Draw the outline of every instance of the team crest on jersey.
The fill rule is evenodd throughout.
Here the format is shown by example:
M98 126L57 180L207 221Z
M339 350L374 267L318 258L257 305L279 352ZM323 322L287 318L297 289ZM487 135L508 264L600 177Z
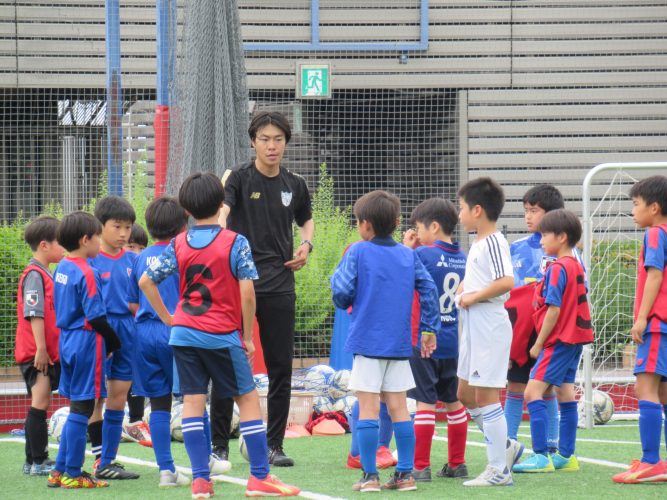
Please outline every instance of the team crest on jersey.
M281 199L284 206L287 207L290 205L292 198L292 193L290 192L282 192L281 190Z
M112 272L108 271L100 274L101 279L107 280L110 279L111 275L111 273Z
M128 267L127 269L126 267L127 274L129 278L131 275L132 269Z
M30 306L31 307L35 307L39 302L39 294L35 291L27 291L25 294L25 298L24 298L26 305Z

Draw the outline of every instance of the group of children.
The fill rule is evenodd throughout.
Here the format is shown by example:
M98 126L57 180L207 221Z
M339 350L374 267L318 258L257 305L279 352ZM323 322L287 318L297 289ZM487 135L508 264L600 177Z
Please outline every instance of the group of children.
M562 195L551 185L537 185L524 195L525 221L532 234L510 245L495 226L504 205L503 189L489 177L467 182L458 192L459 209L443 199L428 199L414 210L402 246L391 238L400 218L400 201L385 191L372 191L355 202L354 211L362 241L350 246L330 280L335 306L353 309L345 348L354 355L350 385L359 400L352 417L353 443L347 467L364 469L354 491L415 490L417 481L431 481L430 455L437 401L445 403L448 426L448 460L438 477L468 478L465 454L469 416L485 436L488 465L479 476L462 483L467 486L513 485L512 472L578 471L575 449L577 419L574 380L583 345L593 341L585 273L575 248L583 233L577 216L563 208ZM254 282L258 277L247 238L217 225L225 191L216 175L200 172L185 179L177 199L161 196L146 208L146 225L155 243L136 255L126 250L136 216L130 204L114 195L98 200L94 215L76 211L59 220L40 216L27 227L24 236L34 255L19 281L16 357L33 400L26 419L26 475L48 475L48 486L70 489L106 487L109 479L138 478L116 461L128 392L151 400L150 430L162 487L190 484L190 479L176 470L171 454L169 426L175 364L184 401L182 424L185 447L192 464L192 498L213 496L212 475L230 469L211 454L210 428L205 405L210 380L222 396L235 398L240 410L240 428L251 464L247 496L294 496L300 491L269 474L266 434L248 360L253 353L252 324L255 313ZM666 480L667 470L659 455L663 408L667 412L667 332L665 263L667 259L667 177L657 176L636 183L631 192L635 223L647 229L638 270L636 318L631 334L639 345L636 368L643 456L613 480L628 483ZM55 388L72 402L55 463L48 461L46 423L50 392ZM533 455L519 463L524 447L516 438L525 398L530 416ZM475 238L466 257L453 238L458 220ZM88 433L96 456L93 477L82 470ZM386 436L394 432L398 459L387 457ZM382 485L377 468L396 464L395 473ZM414 423L405 404L407 394L418 402ZM500 390L509 387L504 410L500 402ZM378 418L381 406L386 414L382 432ZM53 278L48 265L58 263ZM188 214L196 223L187 230Z

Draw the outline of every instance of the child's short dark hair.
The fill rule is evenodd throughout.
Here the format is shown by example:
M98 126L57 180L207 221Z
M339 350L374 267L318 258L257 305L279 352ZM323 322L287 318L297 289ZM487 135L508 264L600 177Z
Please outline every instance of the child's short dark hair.
M216 214L224 200L224 190L220 179L214 174L210 172L199 172L191 175L184 180L179 190L178 200L181 206L196 219L203 219L214 216Z
M146 232L143 227L136 223L134 223L132 227L130 236L128 240L128 244L134 244L145 247L148 246L148 236Z
M503 188L495 181L489 177L481 177L468 182L459 189L458 196L464 200L471 208L477 205L481 206L485 212L488 219L493 222L497 221L503 209L505 200Z
M383 237L390 236L397 226L397 220L400 215L400 200L394 195L386 191L377 190L368 193L359 198L354 205L354 214L358 221L365 221L370 223L376 236Z
M97 201L94 212L95 217L104 225L110 220L135 222L136 218L134 209L130 203L125 199L119 196L113 195L108 195Z
M557 235L565 233L567 237L568 246L573 247L580 241L582 234L582 226L580 221L576 214L568 210L562 209L556 209L545 214L539 224L538 231L542 233L552 233Z
M63 217L58 227L56 236L59 244L69 252L76 251L79 247L79 240L85 236L91 238L95 235L100 235L102 232L102 224L97 218L90 214L82 211L75 211Z
M451 235L454 231L458 222L458 214L455 206L451 201L440 198L430 198L419 204L413 211L411 215L410 224L414 225L418 222L427 226L436 221L440 226L444 234Z
M52 242L56 240L56 235L59 224L59 222L57 218L50 216L40 216L35 219L26 226L24 233L24 240L30 247L33 252L37 250L42 241Z
M147 227L149 232L154 239L163 241L171 239L178 235L187 223L187 215L176 199L176 198L165 196L161 196L150 203L146 209L145 216Z
M286 117L281 113L273 111L263 111L258 113L252 118L248 131L249 136L251 140L255 140L256 138L257 131L269 125L273 125L282 131L285 136L285 144L289 143L292 134L290 125Z
M655 175L639 181L633 185L630 191L630 197L635 198L642 198L647 205L657 203L660 207L662 215L667 215L667 177L659 175Z
M523 203L542 208L545 212L549 212L553 210L564 208L564 202L562 194L556 187L551 184L540 184L532 187L523 195Z

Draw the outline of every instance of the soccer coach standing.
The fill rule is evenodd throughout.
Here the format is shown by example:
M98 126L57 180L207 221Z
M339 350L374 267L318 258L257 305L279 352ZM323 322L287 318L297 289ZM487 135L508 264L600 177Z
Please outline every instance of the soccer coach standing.
M234 168L225 181L225 197L221 217L222 225L245 236L249 241L260 279L255 282L256 302L256 314L260 331L260 337L269 379L267 436L270 463L275 466L291 466L295 463L283 452L283 441L289 413L295 324L295 273L307 264L309 254L313 249L312 240L314 229L310 196L304 179L281 167L281 161L291 136L290 126L285 116L276 112L260 112L252 119L248 132L256 155L255 159ZM299 226L300 242L297 248L293 248L293 222Z

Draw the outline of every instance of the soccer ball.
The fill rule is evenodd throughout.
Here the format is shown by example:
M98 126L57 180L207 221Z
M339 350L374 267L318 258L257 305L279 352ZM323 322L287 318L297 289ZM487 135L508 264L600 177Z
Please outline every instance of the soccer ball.
M261 374L257 374L253 377L255 385L257 390L264 391L268 390L269 381L268 376L269 375L265 374L259 373Z
M240 411L238 405L234 403L232 416L230 428L230 437L234 438L239 436L240 428Z
M178 441L183 442L182 423L182 410L183 408L182 404L180 404L172 407L170 423L170 430L172 439Z
M417 403L415 399L410 398L406 398L407 408L410 415L413 416L416 414L417 408Z
M593 390L593 415L595 424L601 425L609 422L614 412L614 404L612 399L608 393L598 390Z
M57 442L60 442L62 434L65 424L70 412L69 406L65 406L55 411L50 418L48 427L49 435L53 437Z
M249 462L249 458L246 445L243 437L242 434L239 438L239 451L241 455L245 460Z
M305 377L304 386L306 390L318 392L323 395L327 393L329 386L329 382L335 372L332 368L326 365L315 365L308 370Z
M147 402L149 403L145 406L144 411L143 421L146 425L150 425L150 421L151 407L150 402ZM148 397L147 401L150 401Z
M350 378L351 373L350 370L343 369L335 372L333 376L328 390L329 396L333 399L338 399L343 397L349 394L349 390L348 390Z
M348 418L351 413L352 408L357 399L356 397L348 395L338 399L334 401L333 408L334 411L340 411L344 413Z
M313 408L318 414L320 414L333 411L333 407L332 402L329 397L320 395L314 397L314 401Z

